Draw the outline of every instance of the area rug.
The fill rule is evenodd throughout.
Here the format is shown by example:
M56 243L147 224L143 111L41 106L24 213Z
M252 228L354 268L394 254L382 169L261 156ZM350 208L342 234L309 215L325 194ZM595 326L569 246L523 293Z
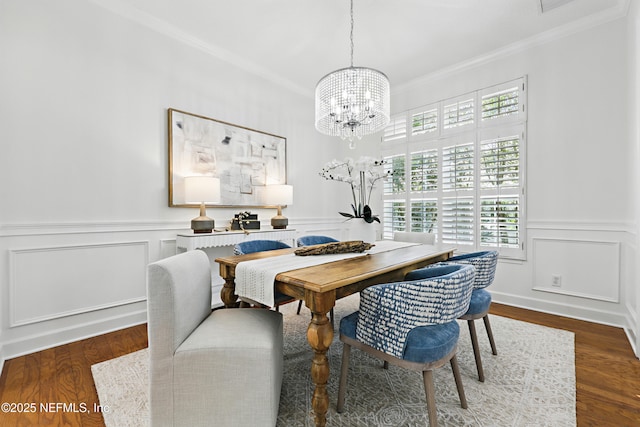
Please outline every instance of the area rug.
M439 425L455 427L468 426L575 426L575 372L574 337L573 333L491 315L492 327L498 350L498 356L492 356L482 321L476 322L486 379L484 383L479 383L466 322L462 323L458 357L469 409L461 409L452 373L448 365L435 371L436 401ZM352 350L345 410L341 415L335 411L342 346L336 334L329 356L331 374L328 386L330 398L327 426L357 427L386 426L428 426L422 374L392 366L387 370L382 369L381 362L357 350ZM91 366L101 406L108 409L103 413L107 427L148 426L148 354L147 349ZM277 427L314 426L310 404L313 387L309 372L312 355L305 337L310 315L307 309L296 315L297 304L289 304L280 308L284 315L285 350L284 375ZM338 301L335 310L336 326L341 317L357 309L359 299L357 295Z

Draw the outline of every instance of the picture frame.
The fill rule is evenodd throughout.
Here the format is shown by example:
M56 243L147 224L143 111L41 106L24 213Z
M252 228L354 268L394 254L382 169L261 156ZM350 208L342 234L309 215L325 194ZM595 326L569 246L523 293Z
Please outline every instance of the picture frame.
M168 108L169 199L169 207L196 207L200 205L185 202L184 189L184 180L186 176L200 175L213 176L220 179L221 194L220 203L208 207L268 207L259 202L256 187L274 184L286 184L286 138L211 118L175 109Z

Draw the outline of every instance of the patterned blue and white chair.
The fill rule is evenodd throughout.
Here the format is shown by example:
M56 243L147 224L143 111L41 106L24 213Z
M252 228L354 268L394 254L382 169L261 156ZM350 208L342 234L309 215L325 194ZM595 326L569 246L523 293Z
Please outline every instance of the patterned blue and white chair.
M433 268L424 268L410 272L405 277L405 281L372 286L361 291L359 310L343 318L340 324L340 339L343 343L343 350L337 409L339 413L343 411L351 346L389 363L423 373L429 423L431 427L437 426L433 378L433 370L449 362L452 368L461 404L466 410L467 404L456 358L459 329L457 318L466 312L469 306L476 269L468 265L447 265Z
M338 242L338 240L328 236L320 235L306 235L308 236L303 236L297 239L297 246L300 247L316 245L330 243ZM330 312L330 319L332 327L334 327L334 309L332 308ZM303 301L301 300L298 305L297 314L300 314L301 309Z
M467 264L473 265L476 269L476 276L473 291L469 308L465 314L459 317L462 320L467 320L471 338L478 373L479 381L484 382L484 374L481 357L475 325L475 320L482 318L486 329L493 355L497 355L497 351L488 315L492 299L490 294L485 288L492 284L494 279L497 266L498 256L498 251L482 251L457 256L449 258L446 263Z
M251 240L247 241L241 242L234 246L234 255L241 255L259 252L282 249L290 248L292 247L280 241L272 240ZM296 299L292 297L276 291L274 297L276 311L279 311L279 306L291 302L296 301Z

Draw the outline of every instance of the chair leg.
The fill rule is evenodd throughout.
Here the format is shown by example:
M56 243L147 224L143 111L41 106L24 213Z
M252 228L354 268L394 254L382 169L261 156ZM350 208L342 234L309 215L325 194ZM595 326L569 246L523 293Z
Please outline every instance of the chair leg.
M463 386L460 373L456 355L454 355L450 362L454 376L461 404L461 406L464 410L468 408L466 397Z
M433 380L433 371L429 370L425 370L423 373L423 377L426 397L427 405L427 409L430 427L437 427L437 414L435 402L435 390Z
M387 370L389 369L389 365L388 361L384 361L383 364L383 369Z
M351 346L345 343L343 343L342 363L339 383L339 387L337 405L337 412L342 413L344 408L344 404L347 382L347 378L349 361Z
M490 323L488 314L483 317L485 327L490 343L493 355L497 355L497 351Z
M296 314L298 314L299 316L300 313L303 301L301 300L300 299L298 306Z
M468 320L468 325L471 337L472 345L474 353L478 373L479 381L484 383L484 375L479 347L478 342L476 330L474 320Z
M330 313L330 320L332 328L333 329L335 330L334 323L334 310L335 309L331 308Z

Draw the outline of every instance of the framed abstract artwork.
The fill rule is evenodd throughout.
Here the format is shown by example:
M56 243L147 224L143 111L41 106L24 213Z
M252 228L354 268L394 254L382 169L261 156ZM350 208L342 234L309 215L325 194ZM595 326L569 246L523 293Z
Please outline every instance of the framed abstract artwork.
M220 203L212 206L223 207L261 207L255 187L276 184L286 184L286 138L198 115L170 108L168 112L169 138L169 207L193 207L197 205L185 202L184 178L190 176L212 176L220 179Z

